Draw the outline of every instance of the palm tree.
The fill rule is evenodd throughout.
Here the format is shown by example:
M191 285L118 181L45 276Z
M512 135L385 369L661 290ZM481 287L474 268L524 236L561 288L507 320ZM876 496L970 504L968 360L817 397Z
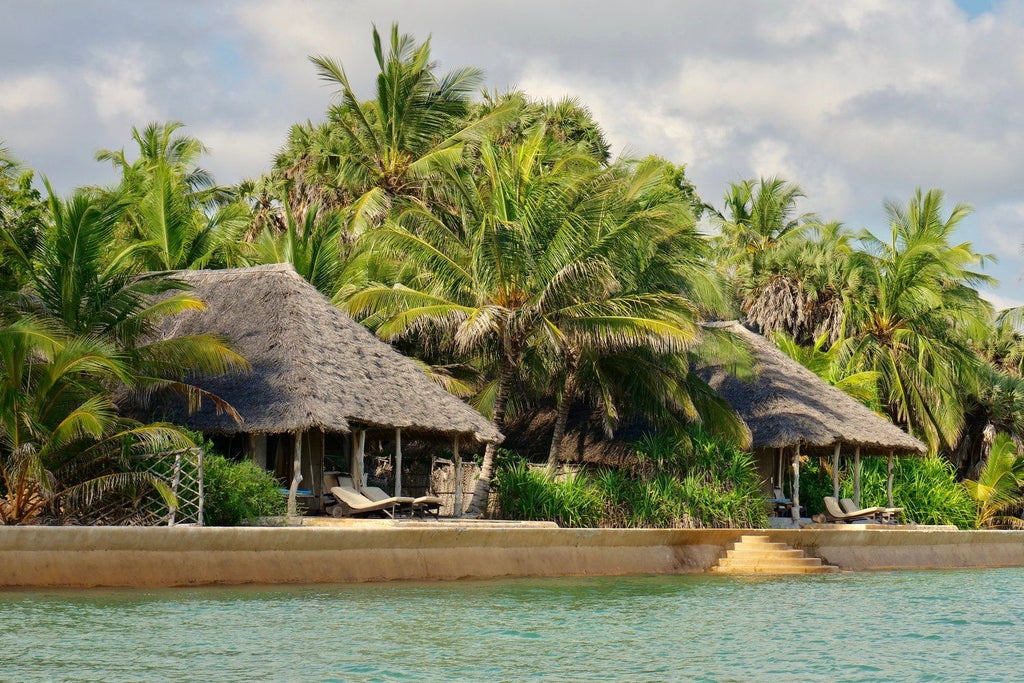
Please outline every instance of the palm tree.
M964 397L977 394L983 364L966 340L977 337L992 315L990 306L980 298L974 286L992 280L972 269L986 258L974 252L969 243L951 244L952 233L970 210L966 205L956 205L947 217L943 218L943 192L934 189L923 194L919 189L907 207L891 201L886 207L890 225L890 238L884 242L869 234L863 238L872 254L860 254L866 284L859 305L865 314L856 331L843 343L850 368L878 372L882 405L893 420L905 426L927 442L933 450L956 444L964 424Z
M853 258L853 234L838 222L805 224L802 235L788 238L765 255L760 275L738 280L737 287L742 296L741 307L749 321L758 327L763 334L782 333L792 337L802 344L814 344L822 335L826 335L828 344L835 343L845 332L851 315L856 315L855 296L862 287L863 276L857 260Z
M977 480L968 480L963 483L978 507L977 527L982 528L1001 527L1024 528L1024 520L1012 514L1024 508L1024 459L1017 451L1017 446L1007 434L1001 433L995 437L990 454Z
M118 383L131 381L131 373L112 346L92 338L67 339L46 322L27 317L16 317L0 328L0 524L18 524L30 522L45 514L55 517L67 517L89 508L107 494L138 486L155 487L170 505L176 504L167 487L150 475L134 470L131 460L133 454L152 452L165 446L194 447L189 438L171 425L143 425L119 416L110 391Z
M681 223L681 207L665 202L648 204L641 197L661 181L653 170L620 178L599 168L590 156L570 156L538 126L521 143L499 148L485 140L480 149L480 173L452 163L439 167L461 200L455 213L438 213L419 203L409 207L398 219L366 237L382 253L400 254L412 265L406 282L370 284L343 302L350 312L365 319L384 339L441 329L458 352L486 357L488 380L479 404L501 430L518 376L534 371L528 362L553 364L563 376L563 406L572 400L575 390L574 372L584 352L612 352L641 347L667 353L685 352L698 341L697 306L677 290L644 288L645 281L682 281L689 265L678 265L678 273L653 267L667 257L658 245L692 241L692 219ZM472 504L477 511L485 505L496 450L488 446ZM633 269L634 282L616 276L630 258L652 266ZM634 211L629 217L608 210L605 205L635 200ZM691 289L704 286L690 281Z
M481 72L474 68L460 68L439 76L431 59L430 38L418 45L411 35L399 33L398 24L392 24L387 51L375 26L373 30L373 49L379 69L374 100L360 101L351 85L344 67L332 58L322 55L310 57L322 79L339 87L340 102L329 110L330 127L325 144L322 135L315 138L321 150L328 150L336 185L357 198L370 192L378 195L372 201L389 206L394 200L405 197L424 199L432 188L428 181L440 160L454 162L461 158L466 148L479 143L485 133L517 113L511 108L500 108L471 122L464 120L469 108L469 96L481 83Z
M721 234L717 241L720 257L731 271L744 278L756 280L763 269L765 258L776 248L787 241L801 236L805 224L812 222L815 218L810 214L796 215L796 202L805 195L799 186L778 177L732 183L724 198L724 210L720 212L712 207L707 207L711 212L713 220L720 228Z
M236 200L233 192L217 186L209 173L196 164L207 150L198 139L178 133L182 123L151 123L141 131L133 126L132 137L137 145L138 158L129 163L124 151L100 150L95 157L99 160L109 162L123 174L119 186L108 195L112 202L124 204L118 234L132 249L133 256L148 270L165 270L242 265L241 239L249 225L251 217L248 205Z
M300 226L287 203L284 203L286 230L280 234L275 234L269 227L265 228L254 244L254 259L260 263L290 263L298 273L326 296L331 297L336 293L345 258L342 252L343 228L339 211L323 212L315 205L306 210Z
M99 338L114 346L132 371L129 384L142 400L157 390L172 390L185 394L192 405L205 398L233 415L233 409L217 397L181 380L187 373L218 374L246 367L246 361L228 347L224 341L211 335L192 335L151 342L149 335L160 318L190 310L201 310L204 304L184 290L186 286L163 273L142 272L131 247L112 253L116 231L125 210L124 202L111 201L88 190L77 190L66 200L61 200L48 185L49 225L34 251L24 252L13 235L2 231L1 236L15 255L26 285L20 295L22 311L51 322L66 336Z

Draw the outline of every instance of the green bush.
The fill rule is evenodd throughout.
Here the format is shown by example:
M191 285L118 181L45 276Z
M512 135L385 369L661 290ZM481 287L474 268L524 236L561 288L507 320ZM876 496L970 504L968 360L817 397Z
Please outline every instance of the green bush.
M639 465L632 471L605 468L553 478L543 469L530 467L526 461L506 452L499 463L495 479L502 515L510 519L551 520L563 526L641 527L658 528L689 527L728 527L761 528L767 526L767 510L752 456L731 445L717 441L701 430L694 430L681 439L659 436L647 437L638 444Z
M233 461L219 455L207 452L204 458L204 523L211 526L234 526L246 524L257 518L281 515L286 512L286 501L280 494L278 480L251 461Z
M958 479L953 465L940 456L896 458L894 465L893 501L895 506L903 508L902 519L920 524L953 525L963 529L975 528L977 510L966 489ZM823 496L832 496L833 488L829 464L812 459L801 471L801 501L808 515L822 512ZM861 505L866 507L887 505L887 463L886 458L862 458ZM840 481L841 497L853 498L853 478L848 460L844 460Z

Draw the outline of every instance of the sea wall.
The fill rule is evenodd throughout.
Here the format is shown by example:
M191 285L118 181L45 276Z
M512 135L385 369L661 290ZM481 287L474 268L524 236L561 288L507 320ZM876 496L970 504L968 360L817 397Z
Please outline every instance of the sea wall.
M705 571L714 564L722 551L745 531L738 530L631 530L532 528L510 529L465 527L423 528L190 528L20 527L0 528L0 587L168 586L214 584L330 583L399 580L685 573ZM1024 566L1024 532L845 530L773 530L762 532L847 569Z

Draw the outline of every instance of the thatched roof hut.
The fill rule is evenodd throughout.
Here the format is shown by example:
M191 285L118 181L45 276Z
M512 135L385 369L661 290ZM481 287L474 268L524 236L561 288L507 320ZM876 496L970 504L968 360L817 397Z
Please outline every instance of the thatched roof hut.
M866 451L881 454L894 451L900 454L923 454L927 447L921 442L840 390L826 383L815 374L784 354L767 339L749 330L738 322L712 323L737 337L749 348L755 362L755 378L748 383L723 367L704 368L699 372L708 382L733 408L750 428L753 448L787 448L799 445L809 448L831 448L837 444L860 447Z
M237 269L182 271L174 276L192 287L195 295L206 303L205 311L183 313L165 320L158 333L165 338L188 334L211 333L227 338L251 365L251 373L193 379L197 385L228 401L244 419L240 424L226 414L218 414L207 401L197 414L176 416L200 431L220 434L301 432L313 429L348 434L355 425L361 428L387 427L441 436L461 435L482 442L499 442L503 436L478 412L431 381L417 365L344 314L286 263Z
M928 451L924 444L840 390L826 383L815 374L784 354L765 338L732 321L710 324L736 336L748 347L755 363L755 379L746 382L722 366L699 369L701 375L733 408L749 427L760 470L766 481L780 492L785 480L789 479L793 519L799 519L801 512L799 485L801 452L832 450L833 495L839 497L840 454L843 449L853 450L854 501L860 504L860 454L888 456L888 474L887 489L889 508L893 506L893 456L898 455L919 455Z

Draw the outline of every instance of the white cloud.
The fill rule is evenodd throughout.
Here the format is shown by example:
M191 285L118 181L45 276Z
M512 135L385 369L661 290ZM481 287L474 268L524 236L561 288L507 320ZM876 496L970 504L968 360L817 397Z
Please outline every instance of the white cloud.
M1003 296L996 293L984 290L979 290L980 297L991 303L997 312L1010 308L1016 308L1024 305L1024 300L1015 299Z
M40 109L61 106L65 100L64 93L58 80L50 75L38 74L31 74L0 81L0 112L8 115L15 114L27 113Z
M141 45L121 46L116 52L110 50L98 51L91 65L83 71L83 80L90 87L95 111L104 123L125 123L143 125L156 117L156 109L150 101L147 90L150 85Z

